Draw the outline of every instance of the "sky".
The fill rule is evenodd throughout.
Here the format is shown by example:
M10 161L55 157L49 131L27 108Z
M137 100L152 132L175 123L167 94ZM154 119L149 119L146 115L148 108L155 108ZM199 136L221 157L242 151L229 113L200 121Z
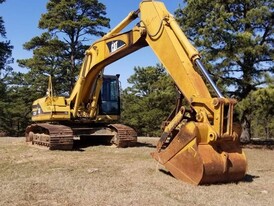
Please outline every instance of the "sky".
M7 40L10 40L14 48L12 54L15 63L11 65L15 71L27 72L27 70L18 66L16 61L18 59L32 58L32 51L27 51L23 49L23 44L36 36L38 36L44 31L38 28L38 23L42 13L46 13L46 5L49 0L6 0L4 3L0 4L0 14L3 18L6 31ZM134 72L133 68L136 66L146 67L147 66L155 66L159 61L149 47L147 47L125 57L109 65L105 70L105 74L121 74L120 78L121 84L123 89L128 86L127 80ZM106 17L110 18L110 29L114 27L129 14L129 12L137 10L141 0L122 0L118 1L112 0L98 0L106 6L107 13ZM182 0L162 0L162 1L172 15L176 9L183 5ZM98 37L94 37L94 41L99 38Z

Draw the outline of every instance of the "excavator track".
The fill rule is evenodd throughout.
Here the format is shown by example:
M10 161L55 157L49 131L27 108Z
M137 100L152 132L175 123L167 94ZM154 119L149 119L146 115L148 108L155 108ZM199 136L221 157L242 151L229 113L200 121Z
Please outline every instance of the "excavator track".
M27 127L26 130L26 141L28 142L32 142L32 144L34 144L47 147L51 150L71 150L73 147L73 132L71 128L67 126L61 125L57 125L46 123L41 123L39 124L33 124Z
M137 142L137 133L131 128L125 125L119 124L110 124L109 126L116 130L116 135L113 137L112 142L114 144L118 147L126 147L135 146Z
M36 145L47 147L51 150L73 150L73 145L74 137L81 136L81 135L88 136L91 138L102 138L102 136L110 136L110 143L115 145L120 148L129 147L136 145L137 141L137 133L131 128L127 126L120 124L111 124L106 127L97 127L93 128L87 127L83 128L66 126L67 125L60 125L45 123L38 124L33 124L27 127L26 132L26 141Z

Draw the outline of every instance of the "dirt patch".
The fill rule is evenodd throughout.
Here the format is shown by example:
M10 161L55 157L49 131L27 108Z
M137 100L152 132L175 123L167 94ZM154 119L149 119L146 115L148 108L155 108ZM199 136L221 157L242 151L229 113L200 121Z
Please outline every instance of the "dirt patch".
M137 147L131 148L117 148L110 146L96 146L86 147L76 151L50 151L28 146L22 138L0 138L0 205L80 205L96 205L100 206L111 205L159 205L257 205L271 205L274 201L273 193L274 189L274 150L244 149L248 160L248 172L244 180L238 183L203 186L195 186L189 185L175 179L160 165L150 157L150 153L154 151L157 138L145 138L141 137Z

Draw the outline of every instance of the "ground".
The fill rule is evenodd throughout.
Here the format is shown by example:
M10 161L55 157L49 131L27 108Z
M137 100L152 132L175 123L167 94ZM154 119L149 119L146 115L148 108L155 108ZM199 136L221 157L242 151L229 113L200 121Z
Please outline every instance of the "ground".
M88 205L103 206L155 205L159 206L164 205L196 205L203 206L212 205L238 205L273 205L274 199L274 150L268 149L246 148L244 150L248 159L248 171L244 180L238 183L201 186L195 186L184 183L174 178L166 172L163 167L150 157L150 153L154 151L157 138L139 138L139 146L130 148L116 148L112 146L91 146L73 151L50 151L27 145L23 138L6 138L0 138L0 205L10 206L19 205L17 206L37 205L41 206L56 205L65 206L72 205L84 206Z

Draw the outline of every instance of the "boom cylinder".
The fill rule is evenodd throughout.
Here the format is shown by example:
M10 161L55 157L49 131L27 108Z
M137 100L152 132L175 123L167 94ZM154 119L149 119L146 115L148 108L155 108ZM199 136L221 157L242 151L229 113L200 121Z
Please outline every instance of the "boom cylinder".
M206 79L210 84L218 96L220 98L224 98L224 97L214 82L210 76L208 72L204 66L203 66L202 62L198 59L197 60L196 58L195 63L202 73Z
M176 20L175 20L173 16L169 15L171 16L168 16L167 21L174 32L174 33L177 37L186 53L188 55L189 59L193 61L194 60L198 58L200 56L198 51L193 46L189 41L185 35L182 31Z
M121 31L127 26L134 20L138 17L138 15L140 12L139 8L138 10L130 12L127 17L123 20L115 27L108 33L104 36L104 38L108 38L120 32Z

